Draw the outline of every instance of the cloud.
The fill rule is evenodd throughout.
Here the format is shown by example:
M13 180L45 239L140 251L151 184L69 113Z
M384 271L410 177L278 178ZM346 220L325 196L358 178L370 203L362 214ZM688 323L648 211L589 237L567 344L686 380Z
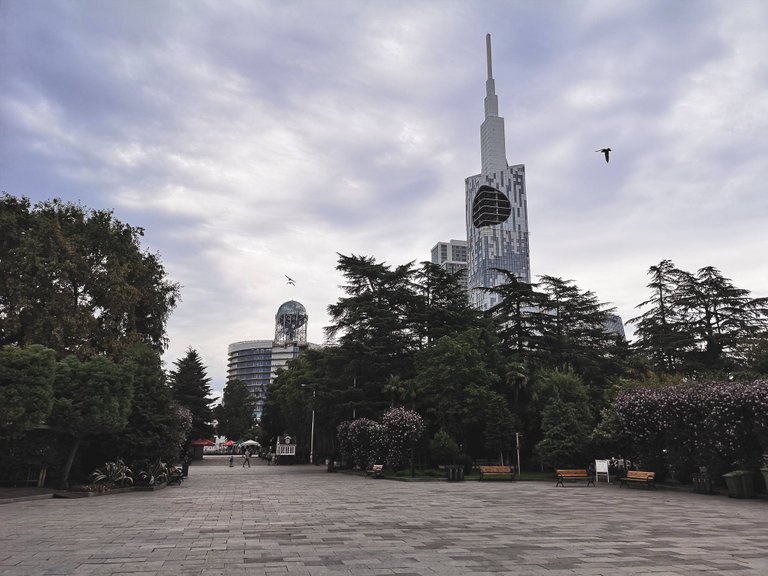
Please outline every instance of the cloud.
M626 319L645 297L646 269L667 257L686 270L711 265L757 295L768 295L766 275L756 255L768 253L768 240L762 232L768 209L764 188L768 167L764 133L768 132L766 5L758 0L726 5L707 1L620 3L601 0L555 2L370 2L196 3L140 0L128 3L6 2L0 3L0 57L6 83L1 99L0 175L3 190L37 200L58 196L97 208L113 208L120 219L145 229L144 246L159 254L172 280L182 283L182 301L170 320L168 364L193 345L199 351L218 390L225 384L226 345L237 340L271 338L278 306L289 298L301 301L308 309L310 340L321 342L329 305L341 295L335 253L372 255L393 265L426 258L435 242L464 237L464 178L480 171L479 136L485 88L485 32L492 32L494 74L506 128L508 161L526 164L533 273L568 277L615 305ZM594 150L613 147L609 165ZM298 280L295 288L285 284L285 273Z

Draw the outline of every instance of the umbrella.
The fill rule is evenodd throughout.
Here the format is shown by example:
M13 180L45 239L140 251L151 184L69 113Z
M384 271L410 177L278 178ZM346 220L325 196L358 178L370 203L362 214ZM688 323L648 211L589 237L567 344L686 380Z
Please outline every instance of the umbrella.
M216 445L215 444L214 442L208 439L197 439L192 442L193 445L212 446Z
M260 446L260 444L254 440L246 440L239 445L244 446Z
M223 446L228 447L233 445L236 443L232 440L228 440L227 442L223 443Z

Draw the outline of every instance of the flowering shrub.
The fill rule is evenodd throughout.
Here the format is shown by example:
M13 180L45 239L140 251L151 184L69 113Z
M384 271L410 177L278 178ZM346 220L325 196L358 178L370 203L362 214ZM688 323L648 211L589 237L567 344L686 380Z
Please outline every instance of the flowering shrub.
M381 422L385 430L386 466L395 469L399 469L410 456L412 448L424 432L425 426L422 417L416 412L400 407L388 410L381 418Z
M424 432L424 422L419 414L401 407L391 409L382 416L380 423L364 418L343 422L336 428L340 452L343 458L350 461L356 466L367 469L373 464L385 463L389 468L399 468L410 454L411 447Z
M636 454L643 462L644 466L662 472L665 462L683 475L703 465L717 475L735 467L751 469L757 468L762 454L768 451L768 380L757 380L750 382L706 382L677 385L660 389L639 388L625 391L616 398L614 406L621 430L632 438Z

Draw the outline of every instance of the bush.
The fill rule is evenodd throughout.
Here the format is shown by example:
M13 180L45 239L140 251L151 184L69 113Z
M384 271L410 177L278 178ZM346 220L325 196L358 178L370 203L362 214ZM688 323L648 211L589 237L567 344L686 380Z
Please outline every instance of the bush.
M684 476L703 465L716 477L729 470L739 468L755 470L759 467L762 454L768 451L768 380L757 380L752 382L715 381L676 385L660 389L638 388L622 392L613 403L620 430L631 438L635 455L641 459L643 467L664 474L666 464Z
M431 442L429 448L431 458L434 463L441 465L454 463L458 455L460 450L458 445L455 441L444 429L440 429L434 436Z

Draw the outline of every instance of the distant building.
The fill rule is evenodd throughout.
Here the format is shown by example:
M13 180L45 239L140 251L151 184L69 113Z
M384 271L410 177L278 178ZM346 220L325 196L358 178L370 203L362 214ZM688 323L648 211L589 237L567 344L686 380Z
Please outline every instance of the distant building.
M228 360L227 381L238 379L244 381L249 391L257 398L256 415L257 419L261 419L269 385L277 377L277 372L291 360L297 358L302 351L311 345L307 343L307 329L308 317L304 305L292 300L281 305L275 317L275 340L250 340L232 343L228 347Z
M450 273L462 272L461 277L460 286L466 290L467 284L466 274L467 266L467 242L463 240L450 240L450 242L439 242L431 249L431 262L440 266L445 270Z
M466 203L466 223L468 243L467 262L467 278L470 303L483 311L499 303L499 297L482 289L498 286L507 282L507 278L501 270L513 273L521 282L531 283L527 207L524 164L509 166L506 159L504 119L499 116L498 98L492 73L491 41L489 33L486 37L487 59L486 97L484 102L485 119L481 126L481 173L465 179Z

